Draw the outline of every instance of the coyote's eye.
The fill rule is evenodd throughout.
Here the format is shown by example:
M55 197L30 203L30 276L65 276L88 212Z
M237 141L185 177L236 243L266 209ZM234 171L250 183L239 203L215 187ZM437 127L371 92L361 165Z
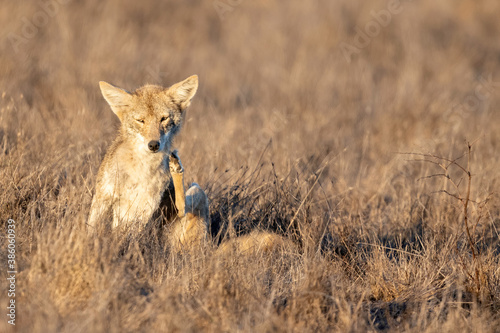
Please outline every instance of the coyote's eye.
M161 122L163 123L163 122L168 120L168 117L165 117L165 116L161 118Z
M142 119L136 119L137 122L143 124L144 124L144 120Z

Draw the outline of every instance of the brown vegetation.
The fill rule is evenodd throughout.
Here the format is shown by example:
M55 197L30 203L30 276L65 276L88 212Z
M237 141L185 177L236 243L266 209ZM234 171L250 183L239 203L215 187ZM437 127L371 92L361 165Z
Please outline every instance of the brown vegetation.
M212 332L319 331L497 331L500 326L500 198L498 194L500 137L500 3L496 1L402 1L397 11L389 12L389 1L177 1L44 1L6 1L1 7L0 82L0 220L4 231L7 218L17 221L17 330L23 332L147 332L204 331ZM175 256L155 233L124 239L108 233L89 240L84 229L100 161L116 133L118 120L101 96L98 85L101 79L132 90L145 83L169 84L198 73L201 84L175 146L180 152L188 182L195 181L206 190L210 200L213 241L202 252ZM272 230L289 240L275 253L254 252L243 255L216 250L219 241L256 230ZM457 163L472 172L466 212L469 229L465 231L464 208L459 199L441 192L467 194L468 176L451 164L444 173L434 164L414 160L436 156L451 161L464 155ZM7 305L6 269L0 271L0 305ZM355 47L359 30L371 29L372 37ZM0 253L1 267L7 262L6 240L2 231ZM389 20L378 24L372 13L391 12ZM1 312L0 331L13 330ZM355 48L348 61L341 45ZM465 139L473 143L469 164Z

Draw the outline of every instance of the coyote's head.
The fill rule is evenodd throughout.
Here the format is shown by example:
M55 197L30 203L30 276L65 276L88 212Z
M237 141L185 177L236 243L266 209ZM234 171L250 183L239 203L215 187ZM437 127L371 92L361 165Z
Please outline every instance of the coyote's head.
M198 77L194 75L167 88L154 85L147 85L138 89L132 93L102 81L99 83L103 95L113 111L121 121L121 130L123 135L132 140L139 149L148 153L169 152L173 136L177 133L180 128L185 112L197 90L198 84Z

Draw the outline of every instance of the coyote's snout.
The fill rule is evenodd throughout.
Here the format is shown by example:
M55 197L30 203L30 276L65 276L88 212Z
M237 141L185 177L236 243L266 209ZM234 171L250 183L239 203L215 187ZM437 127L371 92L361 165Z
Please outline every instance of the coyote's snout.
M112 227L141 228L150 221L161 217L167 221L173 222L172 233L176 238L172 241L182 244L192 241L201 241L207 234L208 200L203 191L196 183L184 194L183 169L176 152L171 152L172 139L179 131L187 109L198 88L198 76L192 76L168 88L152 85L147 85L132 92L117 87L105 82L100 82L101 92L113 111L121 121L120 133L107 152L99 169L94 197L88 222L89 228L94 229L98 226L98 222L112 220Z
M160 142L156 140L152 140L148 143L148 147L150 151L154 153L158 152L158 151L160 147Z

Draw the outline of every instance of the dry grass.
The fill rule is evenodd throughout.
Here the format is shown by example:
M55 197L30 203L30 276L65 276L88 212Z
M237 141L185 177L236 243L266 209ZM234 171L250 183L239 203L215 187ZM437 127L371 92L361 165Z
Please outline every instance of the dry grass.
M402 1L401 11L348 62L339 48L342 42L352 44L359 29L373 21L370 12L389 8L386 1L234 1L222 21L211 1L91 1L61 3L56 13L15 52L8 33L23 34L24 17L33 22L44 1L4 2L0 11L2 41L0 48L0 219L3 227L9 217L17 221L17 330L23 332L95 332L164 331L253 332L276 331L497 331L500 326L500 204L499 187L500 115L500 2L493 0ZM148 82L168 85L192 74L199 74L201 85L177 144L189 181L198 181L207 191L211 202L214 242L252 230L272 229L299 245L270 255L255 253L243 256L218 253L215 245L192 255L174 256L155 235L125 241L114 235L100 235L98 239L88 239L84 228L99 163L114 136L118 121L99 94L97 81L104 80L132 89ZM438 172L432 164L415 162L398 152L431 153L451 159L464 153L464 139L475 141L471 160L472 180L470 199L478 202L491 195L473 232L481 263L481 293L469 274L474 266L465 236L463 211L455 199L436 192L449 185L439 177L418 180ZM3 310L7 303L6 240L2 231L0 297ZM3 313L0 331L12 330ZM471 220L480 212L471 210Z

